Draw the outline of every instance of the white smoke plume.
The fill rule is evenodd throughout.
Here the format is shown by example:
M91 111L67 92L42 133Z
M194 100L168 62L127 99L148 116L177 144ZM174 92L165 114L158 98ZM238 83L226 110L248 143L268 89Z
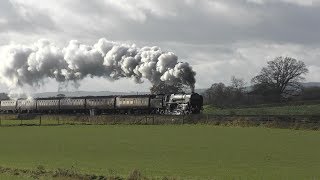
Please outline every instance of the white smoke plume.
M40 40L30 46L15 44L11 44L4 47L0 55L0 81L6 84L12 89L22 87L26 85L33 86L39 86L43 84L47 78L54 79L59 83L66 84L72 82L76 84L85 77L103 77L112 80L116 80L122 78L132 78L135 82L140 83L145 79L149 80L153 84L163 81L169 84L180 82L190 87L192 91L194 90L195 78L195 73L187 62L179 62L177 56L171 52L164 52L158 47L147 47L139 48L134 45L123 44L107 40L103 38L92 46L83 44L76 40L71 40L67 46L68 47L60 48L48 40Z

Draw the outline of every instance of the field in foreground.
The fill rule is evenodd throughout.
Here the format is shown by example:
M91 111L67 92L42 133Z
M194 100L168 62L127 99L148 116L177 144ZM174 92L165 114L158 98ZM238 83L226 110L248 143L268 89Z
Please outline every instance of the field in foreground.
M0 128L0 166L13 168L34 169L40 165L50 170L59 168L74 169L79 172L101 175L114 175L127 176L133 169L139 169L146 177L174 177L184 179L288 179L320 179L320 157L320 131L299 131L278 129L217 127L200 125L190 126L124 126L116 125L114 126L83 126L7 127Z

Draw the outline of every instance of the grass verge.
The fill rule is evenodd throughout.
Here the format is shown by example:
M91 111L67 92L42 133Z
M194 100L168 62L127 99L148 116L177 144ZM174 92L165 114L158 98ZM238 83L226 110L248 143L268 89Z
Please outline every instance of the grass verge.
M320 104L313 104L311 105L295 105L279 106L267 107L269 106L264 107L260 107L234 108L228 108L224 109L218 108L208 105L204 106L204 111L202 112L206 114L221 115L320 115Z

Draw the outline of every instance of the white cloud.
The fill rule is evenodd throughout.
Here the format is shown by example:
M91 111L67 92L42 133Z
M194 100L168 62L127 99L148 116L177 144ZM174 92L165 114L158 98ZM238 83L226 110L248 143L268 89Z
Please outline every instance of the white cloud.
M259 13L254 10L250 11L246 11L248 10L244 8L246 7L239 6L236 4L227 1L215 0L201 0L197 1L187 0L185 2L189 7L198 9L200 11L206 12L209 16L209 17L218 19L222 21L230 23L233 25L243 25L247 26L249 25L258 23L260 20Z
M285 3L298 5L303 6L309 6L318 5L318 4L320 1L318 0L247 0L247 2L255 3L257 4L274 3L281 2Z
M157 16L162 17L171 16L175 16L176 14L176 10L174 6L170 6L170 1L164 1L160 4L159 1L150 1L138 0L134 1L126 0L104 0L104 1L108 6L112 6L118 10L126 17L126 16L132 19L140 22L144 22L147 18L148 13Z
M242 77L249 81L251 77L257 73L266 62L276 56L283 55L291 56L305 61L310 71L307 77L307 81L320 81L320 47L320 38L319 34L320 28L318 21L320 14L320 0L227 0L137 0L133 1L129 0L61 0L57 1L53 0L40 1L36 0L2 0L0 4L0 46L13 42L18 43L29 44L43 38L48 38L60 46L65 46L69 40L74 39L91 44L97 39L104 37L113 40L135 43L139 46L149 46L158 45L164 50L173 51L181 58L191 63L197 72L197 86L202 88L207 87L214 82L228 82L231 75ZM102 83L96 87L103 90L108 89L126 87L125 82L132 82L124 80L121 82L110 82ZM93 88L95 83L102 82L101 79L86 79L82 89ZM148 89L149 84L144 83L132 89ZM56 86L52 82L49 87Z
M20 8L19 12L25 16L25 15L34 11L45 11L50 14L51 17L56 20L77 19L77 15L78 16L85 18L83 11L87 11L91 14L100 13L100 15L107 15L99 18L102 19L110 17L120 17L140 22L144 22L147 18L148 15L152 15L161 17L172 16L176 15L176 6L172 6L172 2L167 0L162 2L153 0L148 1L140 0L133 1L127 0L95 0L84 2L79 0L71 1L67 0L55 1L47 1L44 3L40 3L36 0L30 0L26 1L22 0L11 0L11 3L15 5L18 8ZM109 13L118 13L114 16ZM95 10L99 5L101 9ZM89 19L95 17L88 16ZM91 4L86 7L85 8L86 4ZM70 12L70 7L73 9ZM76 8L80 6L77 10Z
M2 24L6 24L7 22L7 20L3 18L0 18L0 26Z
M231 44L227 46L223 44L207 45L195 45L168 43L166 46L171 48L177 51L177 54L183 55L182 59L190 60L197 73L197 82L196 87L201 88L205 88L214 83L219 82L229 83L231 76L235 75L235 76L243 78L250 84L251 78L255 76L267 62L278 56L289 56L305 62L310 71L306 76L306 81L320 81L320 60L320 48L314 47L308 47L297 44L281 44L273 42L242 42L244 41Z
M307 74L306 79L310 82L318 82L320 81L319 76L320 78L320 72L319 74L320 70L320 66L309 66L308 69L309 69L309 73Z

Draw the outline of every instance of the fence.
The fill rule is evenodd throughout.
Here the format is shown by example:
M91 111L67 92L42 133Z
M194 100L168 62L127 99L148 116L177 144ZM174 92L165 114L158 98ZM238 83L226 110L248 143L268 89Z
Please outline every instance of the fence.
M151 125L180 124L201 124L224 125L254 126L264 125L270 127L284 127L299 128L303 126L313 129L319 129L320 125L320 116L308 116L298 115L294 116L280 115L265 115L261 116L251 115L238 115L234 116L230 115L211 115L207 114L189 115L182 116L170 115L107 115L91 116L78 114L74 115L67 114L61 115L25 114L13 115L8 114L6 115L0 115L0 126L25 125L66 125L64 124L75 125L81 124L86 125L112 125L116 124L139 125Z

